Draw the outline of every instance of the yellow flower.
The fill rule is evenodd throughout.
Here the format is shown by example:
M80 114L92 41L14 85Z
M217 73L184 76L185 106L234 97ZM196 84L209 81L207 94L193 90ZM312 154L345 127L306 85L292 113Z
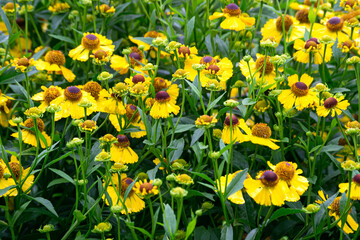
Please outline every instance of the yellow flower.
M282 103L285 109L291 109L295 105L296 109L300 111L306 108L311 108L315 105L318 105L319 100L316 94L317 93L310 88L313 78L306 74L303 74L299 81L299 76L296 74L293 75L288 77L288 85L291 89L282 90L280 95L278 96L278 100Z
M257 86L262 84L262 87L265 87L271 85L270 89L275 88L275 78L276 76L274 64L270 62L270 56L266 57L266 61L265 72L264 70L265 60L265 56L260 54L257 54L257 58L256 62L251 58L249 62L247 62L243 59L240 61L239 66L243 75L247 78L255 78ZM283 71L280 69L278 69L278 71ZM263 72L264 72L264 76L262 77Z
M8 126L8 122L10 118L11 114L11 110L12 110L13 103L10 97L4 102L1 101L2 96L0 94L0 124L2 127L7 128Z
M324 21L323 20L323 24L315 23L313 27L313 37L318 38L322 36L327 35L335 39L338 39L339 42L343 42L349 39L351 32L351 28L345 25L344 20L345 19L336 16ZM358 32L358 28L355 28L355 30L353 34L353 38L356 38L360 35L356 32Z
M100 12L101 16L102 15L106 17L113 16L116 10L112 5L110 8L110 6L106 4L102 4L101 6L100 4L100 11L98 6L96 6L96 10L98 11Z
M140 180L135 183L134 189L136 193L138 193L142 198L146 197L150 197L159 194L158 187L153 185L153 180L150 180L148 183L147 179L142 180L144 181Z
M16 185L14 180L11 178L6 178L4 177L6 172L8 172L6 165L2 159L0 157L0 189L4 189L11 186L15 186ZM12 196L16 196L15 192L12 188L11 190L9 190L2 196L8 196L8 195Z
M352 9L356 9L358 5L358 4L357 0L340 0L340 7L344 8L346 12L347 11L351 11Z
M138 161L138 155L132 150L130 146L130 142L126 135L118 135L117 138L117 143L112 144L110 151L111 156L111 160L115 162L119 162L123 164L134 163Z
M15 58L12 60L11 61L11 65L16 68L15 69L20 71L23 72L28 71L33 65L34 67L35 60L33 58L29 59L25 57L22 58Z
M261 113L263 113L268 109L270 108L270 104L265 100L261 100L257 102L254 107L255 110Z
M139 83L141 83L148 86L151 84L151 78L148 76L144 74L137 74L135 75L125 79L125 83L129 85L129 87L131 87L136 84Z
M353 53L358 53L359 49L359 41L358 39L352 40L349 39L343 42L338 43L337 47L344 53L352 52Z
M98 65L105 65L109 62L111 58L112 52L110 52L108 53L101 49L99 49L89 56L93 59L93 64Z
M222 176L220 178L220 184L221 192L224 193L226 188L227 187L236 175L242 171L243 170L241 170L232 174L228 174L227 176ZM243 188L229 196L228 199L230 201L236 204L244 204L245 202L243 195L243 190L246 190ZM247 177L247 178L251 178L249 174ZM225 185L227 180L227 185L226 187ZM227 179L226 181L226 177L227 177Z
M300 196L304 194L304 193L308 188L309 184L307 178L299 175L303 173L302 169L297 169L297 165L296 163L286 162L284 161L277 164L276 165L276 166L272 164L268 161L267 163L272 170L279 176L280 180L281 181L285 181L287 184L289 188L289 192L287 196L286 200L294 202L300 200Z
M131 54L130 52L129 57L130 65L129 62L125 59L127 58L117 55L113 55L111 59L111 63L110 67L121 74L124 74L128 72L130 66L132 68L137 72L144 72L141 70L142 66L140 63L145 64L146 66L147 62L144 56L143 52L136 47L131 47Z
M86 120L82 123L81 123L78 125L81 131L87 132L91 132L97 129L96 122L92 120Z
M350 104L347 100L344 100L344 96L338 97L334 96L321 101L321 105L317 107L316 111L318 116L326 117L327 116L331 113L331 117L335 117L335 112L338 116L339 115L342 113L342 110L346 110L347 108Z
M286 199L289 193L289 189L287 183L284 181L279 181L279 176L272 171L268 170L268 171L259 172L256 179L249 178L245 179L244 184L246 191L254 200L257 203L264 206L272 206L270 205L280 206L284 205Z
M133 38L135 37L129 36L129 40L134 43L138 45L138 47L142 46L144 47L144 51L149 51L150 55L152 58L156 58L157 54L157 48L152 46L149 44L140 40ZM153 31L148 31L150 32L145 33L144 38L151 38L153 39L160 38L164 40L167 40L167 38L165 34L159 32ZM160 57L162 58L168 56L170 54L164 51L161 51L161 53Z
M16 179L17 184L18 183L23 182L22 189L23 192L27 192L32 185L34 180L34 175L32 175L26 176L29 174L30 168L24 169L21 165L21 164L17 158L17 157L12 155L11 157L11 161L9 163L10 169L6 168L4 173L7 173L11 175L10 179L13 175ZM11 189L9 194L11 195L9 196L16 196L18 193L16 189ZM12 176L10 172L10 170L12 172Z
M350 198L354 200L360 200L360 174L356 174L352 179L351 189L350 194ZM339 185L339 189L340 193L342 193L349 190L349 183L342 183L340 184ZM348 194L347 195L348 197Z
M136 106L131 104L127 104L126 108L126 112L125 116L126 116L128 122L129 122L127 126L125 123L125 119L121 117L121 124L123 129L125 126L139 128L140 130L136 132L130 132L130 136L133 138L140 138L144 136L146 136L145 126L142 120L141 119L140 113L137 111L137 107ZM109 119L112 124L116 129L116 130L120 132L121 130L118 117L114 114L110 114Z
M106 179L106 181L110 181L110 185L107 189L107 193L108 193L110 197L112 202L112 206L120 205L124 208L121 211L122 214L126 214L126 212L125 208L126 206L127 212L128 213L139 212L143 209L145 208L145 202L138 196L134 190L135 189L131 189L125 201L125 206L123 206L122 204L124 200L124 196L126 191L130 184L132 184L133 180L134 179L128 178L126 174L121 174L120 181L119 183L119 181L118 174L113 174L112 177L112 181L109 180L111 179ZM107 205L110 205L108 200L104 194L102 197ZM105 182L104 185L105 187Z
M158 158L155 158L153 161L154 164L156 165L160 164L160 165L159 169L162 170L164 170L166 165L168 164L167 161L167 159L165 158L163 158L163 162L160 162L162 161Z
M248 136L248 140L255 144L266 146L274 150L279 149L279 146L274 143L279 141L277 140L269 138L271 137L271 130L269 126L268 127L266 123L258 123L253 126L251 130L250 129L246 124L242 124L241 127L246 133Z
M311 56L311 63L314 64L321 64L323 61L323 57L326 63L327 62L331 60L332 54L332 48L331 48L333 44L328 44L328 45L325 52L325 49L324 44L320 43L320 42L317 38L313 37L314 38L311 38L305 42L304 41L300 39L296 39L294 43L294 47L296 50L293 55L296 61L303 63L309 63L310 59L310 54Z
M196 56L198 53L198 51L196 47L194 46L195 47L184 46L186 45L182 45L177 49L178 53L178 57L181 59L191 58Z
M22 141L27 144L37 147L37 143L36 136L34 131L29 129L23 129L22 132ZM51 142L51 138L48 136L44 130L45 129L45 125L43 121L39 118L36 119L37 125L37 127L39 131L44 137L46 141L46 145L45 144L41 137L39 140L40 144L42 148L45 148L47 144L48 148L49 147ZM33 118L28 118L25 122L20 124L21 125L27 128L31 128L35 127ZM11 134L12 137L19 138L19 132L14 132L16 133ZM10 120L10 124L15 125L11 122Z
M180 108L180 107L176 105L176 98L172 97L168 92L169 91L160 91L156 93L155 98L155 102L151 108L150 113L151 116L155 119L164 118L168 118L171 112L175 115L179 114ZM177 89L178 89L177 85L175 85Z
M18 4L14 5L14 3L13 2L9 2L7 3L2 7L3 11L9 15L12 15L15 11L15 6L16 8L17 10L20 6Z
M242 129L244 125L246 125L243 119L240 119L240 120L234 115L232 115L232 139L230 139L231 128L230 123L230 116L227 116L224 123L224 128L222 131L222 139L225 144L229 144L233 141L241 143L247 141L249 141L248 136L242 133L240 129L241 127Z
M126 112L123 101L122 100L121 94L118 90L116 85L114 88L110 89L110 93L106 91L101 91L99 95L100 98L104 98L105 99L102 103L101 112L104 112L112 114L117 114L122 115L126 113ZM123 83L119 83L117 84L122 84Z
M84 62L88 60L90 52L94 53L98 50L100 50L100 49L104 51L109 55L113 53L115 46L112 41L112 40L107 39L106 37L96 33L84 33L83 36L81 43L79 46L69 52L69 56L74 60L76 60Z
M64 13L68 11L70 9L70 5L67 3L60 3L58 2L53 4L48 7L48 10L54 14Z
M255 18L251 17L250 17L245 13L242 14L240 9L237 4L232 3L228 5L222 10L222 13L216 11L213 15L209 16L209 19L212 20L222 17L223 17L227 18L225 20L221 22L220 26L223 30L224 29L239 31L244 30L246 26L252 27L255 23Z
M279 43L283 37L283 23L282 16L280 16L276 19L269 19L262 29L261 30L261 31L263 38L267 38L271 37L275 38L276 42ZM285 23L285 32L287 32L287 37L286 41L289 42L296 40L294 39L302 38L304 33L304 31L301 27L297 26L299 23L299 21L293 17L288 15L284 15ZM292 26L292 28L291 32L289 35L289 31Z
M340 219L340 201L341 197L337 197L331 204L328 208L329 210L329 216L333 216L335 218L335 222L336 221ZM343 228L344 232L348 234L351 233L352 233L357 230L359 225L356 222L349 213L347 214L347 218ZM315 201L320 204L324 202L328 199L328 196L324 194L322 190L318 191L318 193L323 201L319 200ZM342 224L342 220L340 220L337 224L341 229Z
M214 79L221 81L223 85L222 88L224 89L226 86L225 82L233 76L233 65L231 61L227 58L219 59L218 57L204 56L206 57L193 56L195 57L185 59L185 63L184 70L189 73L189 79L193 82L198 73L197 70L193 69L193 64L204 64L205 68L200 71L200 79L202 87L206 86L208 82Z
M217 120L215 116L204 115L200 116L195 122L195 125L198 127L211 127L215 126L215 125L217 122Z
M52 101L59 97L63 95L64 90L61 88L57 86L51 86L48 88L45 86L41 86L42 92L35 94L32 98L32 100L36 101L40 101L41 103L38 107L43 110L44 110L50 105Z
M195 184L194 183L193 179L188 175L186 174L179 174L181 175L177 175L175 178L175 181L180 184L187 185Z
M80 90L80 87L72 86L68 86L64 91L63 95L56 98L50 103L58 105L61 107L61 110L55 114L55 122L63 118L71 117L73 119L79 119L85 117L85 112L84 108L79 106L78 104L83 101L87 101L93 105L89 108L87 108L87 115L89 115L96 110L96 102L94 98L88 92Z
M97 225L93 227L95 228L91 231L94 233L100 233L109 232L112 228L112 227L111 223L107 222L102 222Z

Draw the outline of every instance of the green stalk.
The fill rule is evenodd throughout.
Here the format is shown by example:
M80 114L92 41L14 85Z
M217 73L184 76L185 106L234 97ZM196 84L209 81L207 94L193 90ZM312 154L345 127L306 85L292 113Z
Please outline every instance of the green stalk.
M28 8L26 0L24 3L25 9L25 43L26 47L25 45L25 51L26 49L25 54L29 53L28 52ZM15 7L16 9L16 4ZM15 17L16 19L16 16Z
M204 114L206 114L206 110L204 104L202 96L202 92L201 89L202 91L201 84L200 76L200 72L201 71L197 70L198 76L197 74L198 78L198 84L200 96L200 100L202 108Z

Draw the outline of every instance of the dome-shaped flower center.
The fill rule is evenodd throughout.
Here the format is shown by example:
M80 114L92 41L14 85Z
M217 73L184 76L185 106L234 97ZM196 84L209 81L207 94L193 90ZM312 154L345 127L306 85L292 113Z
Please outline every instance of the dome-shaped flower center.
M61 65L61 66L65 64L65 58L64 54L60 51L56 50L51 50L53 51L49 51L45 56L45 61L51 64Z
M145 77L139 74L135 75L132 77L132 82L135 84L140 82L141 83L145 82Z
M344 43L343 41L343 45L342 43L343 47L347 47L348 49L352 49L350 48L354 47L355 44L354 41L348 39L348 41L347 39Z
M192 180L190 176L186 174L182 174L178 176L178 180L181 182L186 183L191 181Z
M212 116L207 115L204 115L200 116L200 118L201 122L210 123L212 122L213 118Z
M340 201L341 197L337 197L330 206L332 211L335 212L336 212L337 215L340 216Z
M92 50L97 49L100 45L100 40L96 35L92 34L88 34L82 38L82 45L87 49Z
M0 181L3 177L5 172L4 168L0 165Z
M278 183L279 179L278 175L274 172L270 170L266 171L264 171L259 179L260 179L263 184L268 187L274 186Z
M17 162L10 162L9 165L12 172L16 178L17 179L19 179L20 175L20 164ZM23 175L23 171L24 171L22 167L21 168L22 175Z
M210 65L214 63L216 63L215 59L210 56L206 56L204 57L200 60L200 62L201 64Z
M304 48L307 49L311 48L309 49L313 50L311 49L317 49L319 44L320 44L319 40L316 38L310 38L310 39L306 41Z
M142 83L137 83L139 84L135 84L130 90L132 93L137 94L144 94L146 92L146 88L145 87Z
M308 16L309 12L309 9L302 9L298 11L297 12L295 16L297 20L301 23L310 23Z
M28 118L26 121L25 119L24 126L28 128L32 128L34 127L34 123L33 118ZM37 126L39 131L42 132L44 131L45 126L43 121L39 118L37 118ZM27 130L29 131L33 133L33 131L31 130Z
M88 82L84 85L84 91L85 91L91 94L91 96L95 98L97 100L99 97L100 92L102 89L101 85L99 83L92 81Z
M20 58L17 62L17 65L20 66L28 67L30 65L29 60L28 58L22 57L24 58Z
M158 92L157 92L155 96L155 100L161 103L163 102L167 102L170 101L170 97L168 93L165 91L160 91Z
M348 0L345 2L345 6L348 6L353 7L355 5L356 1L354 0Z
M221 69L216 65L209 65L211 66L207 67L207 70L210 71L211 74L215 74Z
M277 164L274 172L278 175L281 179L289 181L290 180L294 177L295 173L295 171L294 167L291 163L287 162L282 162L278 164Z
M77 101L81 99L82 95L82 94L81 90L77 87L73 86L70 86L66 88L64 92L64 96L67 97L65 98L71 101Z
M236 16L241 14L241 11L239 7L234 3L230 3L232 4L227 5L223 11L223 12L228 14L232 16Z
M263 73L263 69L265 61L265 56L262 56L257 59L255 65L256 63L256 69L260 69L259 70L258 72L261 74ZM269 74L272 73L273 69L274 69L274 65L270 62L270 57L267 57L266 62L265 70L265 74Z
M107 4L102 4L100 7L101 11L104 12L108 11L110 8Z
M289 15L285 15L284 19L285 21L285 25L284 23L285 29L285 30L287 33L292 25L293 25L293 21ZM282 16L279 16L276 21L276 27L279 32L282 32L283 30L283 23Z
M345 124L346 128L356 128L360 129L360 123L357 121L353 121L349 122Z
M96 128L96 123L92 120L86 120L81 124L81 128L86 129L91 129Z
M190 55L191 53L189 48L184 46L181 46L178 50L178 54L181 55L183 55L185 57Z
M131 51L132 51L129 55L130 60L130 64L133 65L139 65L138 61L139 62L141 62L144 57L142 51L140 50L136 47L131 47Z
M159 34L157 33L159 32L154 31L150 31L146 33L145 33L144 37L157 38Z
M103 136L103 139L108 142L113 141L115 137L111 134L107 134Z
M347 142L345 138L340 138L338 141L338 145L342 146L346 146L347 144Z
M311 0L304 0L304 5L312 6L310 5L312 4ZM320 0L316 1L314 4L314 7L317 7L318 5L319 3L320 5L323 4L323 0L318 1Z
M327 98L324 102L324 106L326 109L330 109L335 107L336 106L338 102L334 97L329 97L331 98Z
M294 83L291 87L292 92L297 96L299 97L304 96L306 96L309 90L308 86L305 83L301 82L298 82Z
M131 118L133 122L137 122L138 121L138 117L140 116L139 112L137 112L136 111L137 109L137 107L131 104L128 104L126 107L126 115L129 121ZM137 113L136 114L134 113L136 112ZM135 114L135 116L133 116L134 114Z
M51 104L49 103L58 97L62 95L61 94L59 90L55 87L49 87L44 93L44 100L47 104Z
M126 191L130 184L131 185L133 181L133 179L126 177L127 178L123 178L121 181L121 194L123 197ZM132 193L133 195L133 190L131 190L129 194L130 197Z
M105 59L107 56L107 54L104 50L100 49L96 51L94 55L96 59L101 60Z
M5 4L3 8L7 10L13 10L14 8L14 3L13 2L9 2Z
M269 126L266 125L268 124L262 123L256 123L252 128L252 135L257 137L266 138L270 138L271 134L271 130Z
M327 21L326 26L329 31L336 32L342 30L343 26L344 20L338 17L333 17Z
M118 135L117 138L118 143L117 144L118 147L125 147L123 148L130 146L130 144L129 140L126 135L120 134L122 135Z
M146 182L140 185L140 189L139 189L142 194L145 189L146 193L149 193L153 188L154 186L150 183Z
M232 126L236 126L239 122L238 118L234 115L232 115ZM230 116L227 116L224 123L226 124L224 125L230 126Z
M157 92L168 87L167 85L167 81L164 79L160 77L156 77L154 80L154 87L156 92Z
M354 182L360 185L360 174L356 174L358 175L355 175L352 179Z
M122 99L121 95L116 93L112 93L111 96L111 97L117 101L122 101Z

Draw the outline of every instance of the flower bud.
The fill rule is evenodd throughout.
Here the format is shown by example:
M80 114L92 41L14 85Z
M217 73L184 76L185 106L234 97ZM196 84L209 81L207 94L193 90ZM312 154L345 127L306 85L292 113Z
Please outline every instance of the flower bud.
M205 64L194 64L193 63L192 68L197 71L201 71L201 70L205 69L206 65L205 67Z
M19 124L23 122L23 119L20 117L16 117L11 120L16 124Z
M98 75L97 79L100 81L105 81L109 80L113 78L113 74L111 74L108 72L105 71L103 72L102 73Z
M158 178L157 178L153 180L153 185L156 186L160 187L162 184L162 180Z
M61 106L59 105L54 104L50 104L50 105L46 107L46 111L50 113L55 113L60 111L61 110Z
M111 160L111 154L107 152L101 152L95 157L95 161L102 162L107 162Z
M243 60L246 62L248 62L252 59L250 55L247 55L243 57Z
M47 233L53 231L54 231L54 226L52 224L48 224L44 226L43 227L38 229L39 232L42 233Z
M188 192L188 191L180 187L176 187L170 190L171 197L172 196L176 198L182 198L186 196L187 196Z
M159 47L166 47L168 43L168 40L166 38L160 37L158 37L154 39L153 38L152 43L153 45Z
M221 156L220 152L211 152L209 155L210 158L215 160L221 157Z
M231 99L229 99L224 102L224 106L230 107L233 108L239 105L240 103L238 101Z
M316 204L310 204L305 208L303 208L303 211L308 214L312 214L317 213L320 209L320 205Z

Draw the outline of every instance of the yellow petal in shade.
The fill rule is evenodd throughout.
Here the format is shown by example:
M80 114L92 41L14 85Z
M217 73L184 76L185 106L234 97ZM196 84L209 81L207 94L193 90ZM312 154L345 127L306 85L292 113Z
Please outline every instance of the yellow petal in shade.
M116 146L116 144L115 144L111 147L110 152L111 156L111 160L115 162L119 162L125 164L134 163L138 161L138 155L128 146L129 147L124 147Z
M230 18L226 18L220 25L221 28L231 30L239 31L244 30L246 25L242 22L240 18L236 17L228 17Z
M69 69L65 68L67 67L61 66L60 67L61 71L65 79L69 82L70 82L74 81L76 77L74 73Z

